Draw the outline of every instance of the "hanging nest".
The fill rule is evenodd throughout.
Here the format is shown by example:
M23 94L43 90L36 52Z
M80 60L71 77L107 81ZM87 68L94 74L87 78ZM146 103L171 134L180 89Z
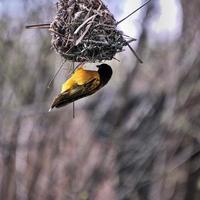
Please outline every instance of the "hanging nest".
M57 7L57 12L55 17L52 23L28 25L26 28L30 28L49 29L52 35L52 40L51 42L54 49L63 57L67 60L75 62L100 62L104 60L109 60L113 59L116 53L123 51L123 46L128 46L139 62L142 63L142 61L136 53L132 48L129 43L136 40L135 39L125 35L123 35L123 32L117 29L118 23L119 24L150 2L152 0L149 0L124 18L118 22L117 22L112 14L104 4L101 0L58 0ZM128 37L128 41L123 37Z
M62 56L67 60L70 60L76 62L100 62L103 60L112 60L115 54L122 51L124 46L128 45L128 42L124 38L122 32L117 29L117 23L112 14L104 4L101 0L60 0L57 4L57 13L53 21L50 25L50 29L52 36L52 40L51 42L54 49Z

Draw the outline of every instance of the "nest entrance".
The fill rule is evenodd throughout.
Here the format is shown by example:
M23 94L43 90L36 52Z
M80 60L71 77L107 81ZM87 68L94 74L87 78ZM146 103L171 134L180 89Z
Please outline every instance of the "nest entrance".
M123 47L127 45L127 41L125 40L121 31L117 30L117 23L112 14L104 4L101 0L60 0L57 4L57 12L56 16L53 21L50 25L50 29L52 36L52 45L55 50L62 56L67 60L70 60L76 62L100 62L103 60L112 60L116 53L123 51Z

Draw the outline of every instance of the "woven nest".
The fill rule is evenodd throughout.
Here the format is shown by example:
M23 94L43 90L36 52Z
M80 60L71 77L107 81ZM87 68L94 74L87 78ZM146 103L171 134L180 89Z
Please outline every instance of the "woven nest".
M66 59L76 62L100 62L103 60L112 60L115 54L122 51L124 46L128 45L127 41L125 40L121 31L117 30L117 23L112 14L104 4L101 0L60 0L57 4L57 12L56 16L53 21L50 25L50 30L52 34L52 45L58 53Z

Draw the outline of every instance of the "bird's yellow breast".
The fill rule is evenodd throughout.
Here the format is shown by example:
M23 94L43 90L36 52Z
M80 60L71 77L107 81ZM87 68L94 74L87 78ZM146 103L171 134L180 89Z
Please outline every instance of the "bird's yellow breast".
M76 85L83 85L87 83L93 79L94 79L100 80L99 73L96 71L86 70L81 67L77 69L71 76L62 86L61 93L74 88L78 86Z

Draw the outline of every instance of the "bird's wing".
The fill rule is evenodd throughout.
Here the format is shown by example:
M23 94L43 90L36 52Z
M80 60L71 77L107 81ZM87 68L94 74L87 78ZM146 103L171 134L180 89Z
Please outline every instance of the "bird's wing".
M89 82L94 79L100 79L98 72L96 71L85 70L81 67L77 69L76 70L65 83L64 82L62 86L61 93L62 93L70 89L76 88L78 86L87 84Z
M73 88L67 90L58 95L53 102L51 109L54 107L61 107L68 104L73 102L81 98L85 97L94 93L97 91L100 85L100 79L96 78L94 78L81 85L75 84L77 85L73 85Z

